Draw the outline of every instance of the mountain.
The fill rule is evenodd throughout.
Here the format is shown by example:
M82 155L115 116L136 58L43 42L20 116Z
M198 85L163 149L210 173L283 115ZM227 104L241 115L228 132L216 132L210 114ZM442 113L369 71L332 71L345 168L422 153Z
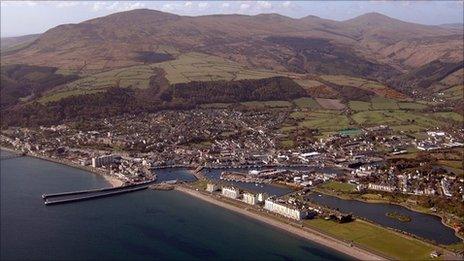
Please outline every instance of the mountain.
M30 34L32 35L28 35L13 37L2 37L0 41L0 48L1 52L13 51L14 50L25 47L30 44L40 36L39 34Z
M343 47L344 52L349 52L364 60L372 60L373 56L378 61L369 61L394 66L398 69L416 68L436 59L460 59L454 55L449 55L450 49L455 48L459 49L463 46L456 40L463 34L454 29L408 23L376 13L367 14L342 22L333 21L312 16L295 19L276 14L262 14L254 16L240 15L213 15L193 17L176 15L148 9L140 9L110 15L76 24L60 25L45 32L33 44L1 58L7 63L23 62L35 65L44 65L62 68L88 71L103 70L131 65L140 64L135 58L140 51L155 52L162 46L169 46L180 52L197 51L216 55L254 67L266 67L272 69L295 69L294 63L290 66L287 62L298 53L289 46L272 44L265 38L273 36L325 39L337 47ZM422 58L424 49L433 45L433 51L429 52L433 58ZM307 71L311 66L301 64L297 71ZM449 37L451 42L443 41L443 37ZM422 41L428 41L425 47ZM315 70L308 73L319 73Z
M376 96L406 97L416 92L436 92L462 85L463 41L463 29L456 26L431 26L406 22L377 13L369 13L344 21L337 21L311 16L296 19L277 14L184 16L146 9L138 9L88 20L77 24L66 24L55 27L42 34L13 39L2 39L2 65L0 93L2 97L2 110L12 108L18 112L37 112L46 110L48 104L55 106L56 118L65 110L70 110L68 115L77 115L83 111L75 105L85 99L96 100L100 106L117 94L126 102L133 98L132 107L116 109L118 103L111 101L109 110L117 111L188 107L208 100L203 96L211 92L223 95L216 102L229 102L226 98L232 90L219 90L221 85L225 88L266 83L271 85L254 93L245 91L235 94L233 101L247 101L256 98L293 99L295 95L309 96L318 94L350 100L368 100ZM325 75L343 76L334 78L338 83L313 83ZM277 93L289 86L293 87L291 94ZM202 93L190 93L182 84L194 88ZM35 102L39 103L28 109L22 108ZM177 88L185 93L169 93ZM187 97L196 97L195 101L186 101ZM73 103L74 109L64 108ZM353 82L360 82L359 86L352 86ZM304 93L298 86L302 82ZM172 100L164 98L173 96Z

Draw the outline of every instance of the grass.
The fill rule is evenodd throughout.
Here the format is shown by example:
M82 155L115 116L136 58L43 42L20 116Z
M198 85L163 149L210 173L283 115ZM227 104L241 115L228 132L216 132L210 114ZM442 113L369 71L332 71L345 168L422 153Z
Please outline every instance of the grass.
M281 75L276 72L255 70L248 69L237 63L215 56L194 52L182 54L175 60L154 64L152 66L164 69L166 73L166 77L171 84L188 82L193 81L233 80L250 79L258 79Z
M67 97L83 95L88 94L92 94L105 91L105 89L103 89L81 90L76 89L74 90L66 90L57 92L53 92L52 94L41 97L39 100L40 103L46 103L60 100Z
M352 115L353 120L359 124L370 126L374 125L385 124L391 125L393 129L414 132L420 131L426 128L430 128L442 125L443 123L437 120L431 118L424 114L418 112L399 110L377 110L375 111L364 111L356 113Z
M242 102L241 104L249 108L249 109L253 109L272 108L284 108L291 107L294 105L290 102L286 101L251 101L247 102Z
M327 221L322 219L304 220L308 226L312 227L341 239L350 241L361 246L381 253L394 259L407 260L426 260L431 259L429 255L434 249L432 246L415 239L405 237L388 230L363 221L356 220L352 222L340 224L332 221Z
M39 102L46 102L50 100L55 100L96 90L102 90L117 86L124 88L150 88L150 77L154 76L160 67L166 72L165 76L171 84L188 82L193 81L236 80L245 79L258 79L276 76L281 74L275 72L249 69L237 63L232 62L216 56L198 53L188 53L177 56L177 59L160 63L130 66L89 75L60 87L42 98ZM166 46L158 46L161 52L165 52L175 54L175 50ZM70 72L64 70L59 73L67 74ZM61 95L53 95L58 91ZM54 96L49 98L46 96Z
M345 192L351 192L355 191L356 187L357 186L352 184L339 182L333 181L328 181L330 182L323 183L321 186L321 188L338 191Z
M346 128L351 127L348 119L345 115L329 114L324 114L320 115L314 114L308 119L302 121L297 124L301 127L319 129L323 131L337 131Z
M385 87L381 84L377 82L364 79L360 78L352 77L344 75L322 75L321 77L323 80L331 82L336 84L341 85L356 87L363 87L363 89L381 89Z
M447 89L443 91L443 98L451 100L458 100L463 98L464 96L464 85L458 85Z
M305 98L300 98L292 101L299 107L299 108L304 109L316 110L321 108L319 104L313 99L304 97Z
M464 169L464 165L463 161L459 160L440 160L439 163L445 166L447 166L456 169Z
M356 111L363 111L370 110L371 108L371 104L370 102L356 101L349 101L348 105L351 110Z
M399 109L399 107L396 100L392 99L385 98L379 97L375 97L371 99L372 107L373 110L394 110Z
M284 140L280 142L281 147L286 148L284 149L289 149L294 147L295 145L293 140Z
M432 116L433 116L447 120L450 120L458 122L463 122L463 115L460 114L455 112L437 112L432 114Z
M316 98L317 103L322 107L325 109L330 110L341 110L345 108L345 105L338 99L330 99L320 98Z
M211 103L209 104L203 104L199 106L202 108L220 108L218 109L226 108L232 105L229 103Z
M411 102L399 102L398 105L401 108L399 109L412 110L421 110L427 108L427 106L423 104Z

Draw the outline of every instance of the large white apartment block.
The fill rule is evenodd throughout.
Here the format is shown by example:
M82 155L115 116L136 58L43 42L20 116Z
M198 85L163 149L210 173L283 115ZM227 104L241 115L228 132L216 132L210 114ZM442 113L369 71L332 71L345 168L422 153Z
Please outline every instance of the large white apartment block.
M240 190L232 187L222 187L222 195L226 197L234 199L238 199L240 195Z
M256 205L258 201L258 196L254 194L250 193L244 193L243 196L243 202L251 205Z
M291 219L300 220L305 217L304 212L298 209L285 205L286 204L277 203L269 199L268 198L265 202L264 209L268 210L272 212L276 213Z
M108 165L112 163L113 163L115 156L113 155L105 155L103 156L92 158L92 167L94 167L94 168L103 166Z
M384 185L382 185L370 183L368 185L368 189L373 190L389 192L392 192L396 190L396 187L392 186Z

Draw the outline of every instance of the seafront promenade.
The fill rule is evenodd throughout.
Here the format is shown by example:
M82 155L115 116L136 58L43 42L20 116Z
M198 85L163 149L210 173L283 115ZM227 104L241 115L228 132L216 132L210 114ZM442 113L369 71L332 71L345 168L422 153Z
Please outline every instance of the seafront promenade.
M379 255L370 252L361 248L346 243L335 238L330 237L310 228L305 228L304 230L289 223L284 223L277 220L276 219L252 212L244 208L239 207L214 198L199 191L183 186L176 186L175 189L181 192L223 208L239 213L243 215L257 220L290 233L325 246L360 260L388 260L388 259Z

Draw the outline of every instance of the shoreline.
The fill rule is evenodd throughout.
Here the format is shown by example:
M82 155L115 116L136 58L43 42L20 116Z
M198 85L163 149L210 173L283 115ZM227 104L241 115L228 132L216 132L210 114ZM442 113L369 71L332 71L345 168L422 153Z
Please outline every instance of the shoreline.
M86 166L82 166L67 160L60 160L40 155L34 155L26 152L25 156L26 156L47 161L55 163L74 168L88 172L94 175L96 175L100 176L112 187L117 187L122 186L124 182L113 176L106 174L101 171ZM0 150L4 150L9 152L18 154L23 152L19 151L9 148L1 146Z
M186 194L223 208L227 209L269 225L297 236L318 244L324 246L351 257L362 260L389 260L384 257L375 254L355 246L349 246L346 242L330 237L310 228L306 228L303 230L299 228L273 219L247 210L216 199L212 197L195 190L179 186L175 186L175 190Z
M445 222L445 218L439 214L431 212L427 212L416 209L408 205L400 203L380 200L373 200L363 199L358 197L354 198L349 197L319 190L315 190L314 192L320 193L328 196L332 196L342 200L352 200L370 204L384 204L398 206L403 207L411 211L427 215L430 215L439 218L441 223L445 226L453 230L455 234L455 236L459 238L464 241L464 236L460 235L456 229L450 225Z

